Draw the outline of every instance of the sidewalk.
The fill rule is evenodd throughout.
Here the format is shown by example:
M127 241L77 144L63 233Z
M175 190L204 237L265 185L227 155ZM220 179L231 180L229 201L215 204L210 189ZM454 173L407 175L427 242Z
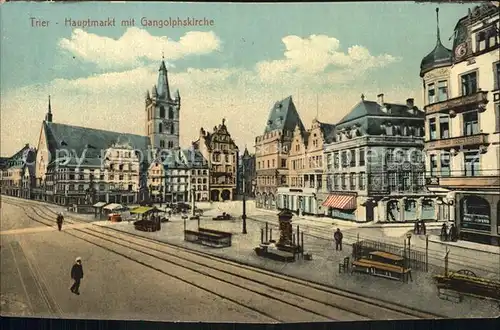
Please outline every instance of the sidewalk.
M441 239L438 235L429 235L429 241L435 243L442 244L440 245L446 246L471 250L482 252L489 253L500 256L500 247L496 246L489 245L476 243L467 241L459 241L455 242L443 241Z
M437 291L432 276L432 268L430 273L416 272L412 274L413 282L406 283L360 274L338 274L338 264L347 256L351 256L351 247L346 243L342 252L334 251L329 241L305 236L305 252L312 253L313 261L300 260L290 263L281 263L257 256L254 250L260 243L260 229L263 225L250 221L247 224L248 235L241 234L242 225L240 220L230 221L221 221L201 220L201 227L219 230L233 233L232 246L227 248L217 249L186 242L183 238L183 221L175 221L164 223L160 231L151 233L136 231L133 225L128 223L118 223L110 224L110 228L140 236L184 247L236 262L265 269L286 275L347 290L356 293L440 314L444 316L453 318L474 317L493 317L499 314L497 306L489 301L467 298L460 304L442 300L437 297ZM197 230L197 221L191 220L187 222L187 229ZM279 233L273 231L273 237L278 237Z

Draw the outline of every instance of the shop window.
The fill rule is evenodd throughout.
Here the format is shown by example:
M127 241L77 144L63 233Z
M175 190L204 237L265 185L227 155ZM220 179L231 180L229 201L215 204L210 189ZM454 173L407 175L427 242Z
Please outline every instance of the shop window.
M473 196L467 196L461 199L460 204L460 209L461 213L460 217L461 221L461 227L464 229L469 229L487 231L489 232L491 229L491 222L490 205L488 201L483 198L479 196L471 195Z

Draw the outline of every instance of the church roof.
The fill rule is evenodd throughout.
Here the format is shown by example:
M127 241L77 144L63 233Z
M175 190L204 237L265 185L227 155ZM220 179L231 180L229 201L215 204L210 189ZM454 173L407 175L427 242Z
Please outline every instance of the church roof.
M288 96L288 97L282 100L275 103L269 114L265 129L265 133L270 132L276 130L282 130L293 131L298 124L301 131L306 131L297 111L292 99L292 96Z
M144 136L103 130L44 121L48 148L51 155L51 159L55 160L56 150L66 150L72 153L76 153L76 157L84 157L84 161L83 165L87 164L89 166L100 164L101 151L106 150L114 145L127 144L135 150L139 150L142 152L147 152L149 145L149 138ZM75 160L75 154L73 154L70 163ZM60 153L60 156L66 156L66 153Z

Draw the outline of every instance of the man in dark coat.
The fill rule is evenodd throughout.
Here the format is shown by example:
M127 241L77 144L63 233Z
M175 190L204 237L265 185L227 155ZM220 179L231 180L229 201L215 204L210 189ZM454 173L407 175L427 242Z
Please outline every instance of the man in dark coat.
M83 269L81 259L79 256L77 259L76 257L76 261L71 270L71 277L74 281L74 283L70 289L72 292L78 295L80 294L79 291L80 282L83 277Z
M57 221L58 230L61 231L63 222L64 221L64 217L63 217L62 213L58 213L57 219L56 223Z
M458 237L457 229L456 228L454 224L451 224L450 231L450 236L449 234L450 241L454 241L453 242L457 241Z
M441 240L443 241L447 241L448 239L448 229L446 223L443 223L441 230Z
M338 252L338 250L342 251L342 243L343 235L338 227L337 230L334 234L334 237L336 249Z

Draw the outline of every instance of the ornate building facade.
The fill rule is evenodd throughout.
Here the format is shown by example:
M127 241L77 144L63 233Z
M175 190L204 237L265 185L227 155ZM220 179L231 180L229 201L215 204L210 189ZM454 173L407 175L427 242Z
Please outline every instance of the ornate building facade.
M34 172L35 168L34 166L36 155L36 149L32 148L27 143L24 147L11 157L7 157L3 159L0 169L0 189L2 194L16 197L29 198L31 197L31 191L35 183L34 176L35 178Z
M263 134L256 137L255 141L256 173L256 206L261 208L276 209L277 203L278 187L283 187L287 186L288 168L287 161L295 129L298 125L300 131L306 132L291 96L280 101L276 102L270 111Z
M295 128L287 161L288 172L287 183L287 187L278 187L278 208L286 208L292 210L297 211L301 214L317 215L323 213L321 202L325 197L323 188L326 181L323 174L324 162L324 151L323 147L325 143L329 143L334 138L334 125L320 122L314 118L310 129L303 131L298 124Z
M422 60L420 76L423 78L426 121L426 152L427 188L437 196L439 205L439 218L456 223L461 239L496 245L500 245L500 104L499 18L498 6L491 3L485 3L476 7L456 23L452 49L445 48L441 43L438 24L436 47Z
M236 196L237 180L238 156L239 150L227 129L224 118L221 124L215 126L212 133L206 131L201 127L199 139L192 144L194 149L199 151L208 162L210 173L210 201L219 201L234 200Z
M413 99L408 99L406 105L384 102L384 94L379 94L377 102L365 100L362 94L360 102L341 120L336 125L335 139L330 143L325 144L326 172L328 179L326 187L329 194L322 204L326 215L336 218L358 221L404 222L420 219L435 219L434 205L431 200L426 199L427 195L424 185L424 163L422 155L424 144L423 130L424 124L424 113L414 106Z

